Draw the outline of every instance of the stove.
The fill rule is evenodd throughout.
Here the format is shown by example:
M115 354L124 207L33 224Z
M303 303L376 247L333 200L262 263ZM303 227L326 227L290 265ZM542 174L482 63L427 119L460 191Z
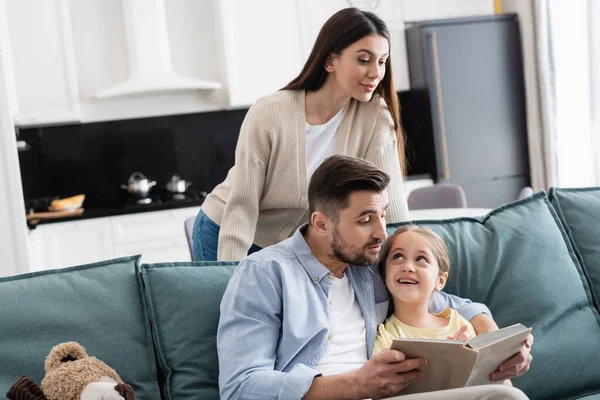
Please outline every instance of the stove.
M164 206L171 205L179 207L184 206L187 202L191 205L198 205L198 202L202 200L207 196L206 192L191 190L189 190L184 193L172 193L165 190L149 194L148 197L141 199L133 197L128 197L126 200L125 209L129 210L134 209L141 209L158 205L162 205Z
M127 197L125 201L124 208L128 210L132 209L143 208L163 203L159 195L154 194L150 194L144 198L139 198L131 196Z
M186 201L191 202L195 202L199 200L203 200L207 196L207 192L192 190L188 190L184 193L174 193L165 191L160 195L163 202L184 202Z

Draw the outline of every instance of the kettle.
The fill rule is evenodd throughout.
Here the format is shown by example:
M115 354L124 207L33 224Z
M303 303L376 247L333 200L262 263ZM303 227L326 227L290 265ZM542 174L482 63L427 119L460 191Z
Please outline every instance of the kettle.
M183 180L177 175L173 175L171 179L166 184L166 190L172 193L182 193L186 192L187 189L192 183L188 181L184 180Z
M156 181L151 181L147 178L140 172L133 172L129 178L127 185L121 185L121 188L126 190L132 195L136 197L143 198L147 197L151 188L156 185Z

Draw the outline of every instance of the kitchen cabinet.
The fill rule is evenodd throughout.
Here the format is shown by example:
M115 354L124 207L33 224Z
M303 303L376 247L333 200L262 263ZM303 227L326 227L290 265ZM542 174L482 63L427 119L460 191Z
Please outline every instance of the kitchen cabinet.
M170 210L111 217L112 237L113 237L115 253L117 257L142 254L142 262L149 263L172 261L190 261L191 257L184 229L184 220L197 215L200 207L191 207L182 209Z
M438 19L464 17L482 15L491 15L495 13L494 0L401 0L403 5L404 19L405 22L411 22Z
M135 243L115 246L116 253L115 257L120 257L141 254L143 263L176 262L191 261L191 258L188 245L184 235L180 238L175 238L160 240Z
M96 262L108 259L114 258L114 250L112 241L110 220L106 218L93 219L44 225L40 227L44 229L46 253L46 269L60 268Z
M242 107L251 105L259 98L282 88L300 73L305 59L302 51L301 22L298 16L297 0L220 0L218 14L225 64L227 87L229 98L229 105L233 107Z
M47 125L77 122L81 120L75 62L71 32L68 0L51 0L40 2L36 0L8 0L0 3L0 13L7 24L3 33L9 37L3 45L4 50L9 53L4 61L13 78L14 94L12 100L15 126Z
M40 226L37 228L29 231L27 235L27 244L29 263L29 272L40 271L48 269L47 262L46 237L46 226Z
M375 13L386 23L390 31L392 47L391 51L394 83L397 91L410 90L410 85L406 52L404 17L402 3L397 0L358 1L352 0L301 0L299 4L299 16L301 22L303 41L303 55L304 61L308 57L320 29L329 17L341 9L353 6Z
M190 261L191 257L184 229L184 222L187 218L196 216L201 207L189 207L180 209L159 211L75 221L43 224L30 231L28 237L28 253L30 261L30 271L37 271L81 265L118 257L142 254L142 262L149 263L176 261Z

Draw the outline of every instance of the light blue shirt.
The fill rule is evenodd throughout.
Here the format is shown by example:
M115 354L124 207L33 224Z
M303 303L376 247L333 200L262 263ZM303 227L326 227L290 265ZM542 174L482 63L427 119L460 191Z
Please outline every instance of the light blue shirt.
M260 399L301 399L309 389L315 376L320 375L314 368L327 351L330 320L328 302L328 293L333 281L332 273L314 257L302 234L305 226L297 230L291 238L249 256L238 265L229 282L221 303L221 312L217 336L217 345L220 371L219 378L220 396L222 400L235 399L245 400ZM371 357L378 324L385 319L388 307L387 293L384 282L373 267L349 265L345 271L353 288L365 321L367 358ZM481 313L491 314L486 306L443 293L435 292L430 308L430 312L440 312L448 307L456 309L468 320Z

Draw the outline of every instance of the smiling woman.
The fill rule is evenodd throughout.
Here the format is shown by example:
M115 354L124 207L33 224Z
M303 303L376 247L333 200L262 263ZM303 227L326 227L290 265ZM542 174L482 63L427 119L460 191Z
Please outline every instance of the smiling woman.
M193 232L195 260L240 260L253 250L275 244L291 236L297 228L309 220L308 203L308 184L312 174L328 156L339 154L366 159L390 176L388 222L406 221L408 214L402 181L404 166L404 139L399 118L399 102L393 82L390 54L390 34L384 22L374 14L354 8L347 8L336 13L326 21L300 74L279 92L264 97L251 107L243 123L237 145L235 164L224 181L207 197L197 218Z

